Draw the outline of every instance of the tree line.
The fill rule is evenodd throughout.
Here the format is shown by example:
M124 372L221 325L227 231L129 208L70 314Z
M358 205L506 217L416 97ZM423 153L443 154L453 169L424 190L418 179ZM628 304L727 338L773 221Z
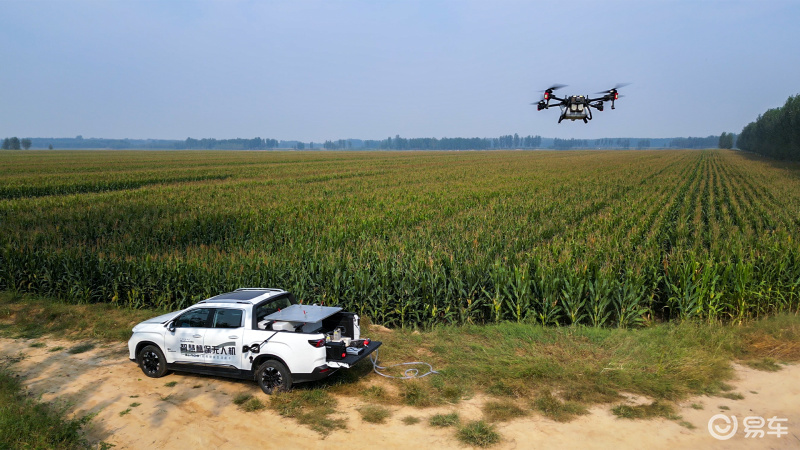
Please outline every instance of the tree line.
M750 123L744 127L737 140L737 147L744 150L783 160L800 160L800 94L788 98L785 104L781 107L770 109L758 117L756 121Z
M84 138L79 135L74 138L5 138L2 149L54 148L65 149L161 149L182 150L187 149L210 150L265 150L280 149L373 150L482 150L505 149L620 149L679 148L700 149L720 146L732 137L735 143L736 135L732 133L724 133L720 136L663 138L622 138L574 139L547 138L537 135L521 136L516 133L496 137L450 138L405 138L398 135L381 140L342 139L317 142L290 141L259 137L226 139L204 138L198 139L189 137L184 140Z
M31 147L32 143L31 139L27 138L20 139L17 137L13 137L9 138L6 138L3 140L2 147L3 150L18 150L23 149L27 150Z

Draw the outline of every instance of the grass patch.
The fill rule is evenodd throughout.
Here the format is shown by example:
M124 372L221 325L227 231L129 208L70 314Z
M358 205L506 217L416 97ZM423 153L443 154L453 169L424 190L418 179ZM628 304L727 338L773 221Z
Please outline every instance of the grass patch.
M751 368L758 370L770 372L775 372L781 370L782 368L774 359L770 358L762 358L762 359L743 361L744 364Z
M78 354L86 352L91 350L95 348L95 344L90 342L86 342L88 343L83 343L75 346L69 349L67 353L74 354Z
M91 416L73 419L67 419L66 408L62 408L46 403L40 403L29 397L16 376L5 368L0 368L0 448L20 448L43 449L53 448L66 449L86 449L91 448L81 434L83 426L91 420Z
M731 409L727 406L723 405L719 405L718 408L718 409L723 410L729 410Z
M34 348L42 348L46 346L46 344L42 342L34 342L29 345L29 347Z
M485 403L482 408L485 419L491 422L506 421L527 415L527 411L522 409L513 402L509 400L503 401L490 401Z
M692 406L691 407L696 410L703 410L704 408L704 406L702 404L694 403L690 405Z
M270 408L278 412L281 416L294 418L300 423L325 436L337 429L346 429L346 423L344 419L330 417L334 412L338 402L328 391L320 389L296 389L292 391L273 394L270 398Z
M402 423L406 425L413 425L418 423L422 420L418 417L412 416L406 416L401 419Z
M403 403L410 406L423 407L428 407L442 404L443 400L425 380L408 380L400 385L400 397Z
M487 447L500 442L501 437L493 425L488 424L482 420L471 422L458 429L457 436L462 443L479 447Z
M66 347L61 346L58 346L51 348L47 351L50 352L57 352L62 350Z
M266 406L259 398L255 397L251 394L247 393L239 393L233 398L233 403L238 406L245 412L252 412L260 410L265 408Z
M258 398L253 397L240 406L243 411L248 412L252 412L264 409L266 407L264 403Z
M677 422L680 423L678 424L688 429L693 430L691 429L696 429L696 426L689 422L681 420L681 421Z
M579 403L571 401L563 401L557 398L549 391L544 391L535 398L532 405L534 409L540 412L545 416L553 420L560 422L567 422L579 415L589 414L587 408L583 405Z
M436 427L446 427L455 426L460 423L460 419L458 414L454 412L449 414L437 414L433 416L429 419L429 425Z
M130 408L128 408L120 412L119 415L121 417L126 415L131 412L132 409Z
M653 403L645 405L637 405L633 406L629 405L618 405L612 408L611 410L613 414L621 418L632 419L646 419L658 417L663 417L672 420L678 419L673 406L662 402L655 401Z
M375 401L388 401L391 397L385 388L381 386L371 386L361 391L361 395L367 399Z
M176 381L171 381L164 384L165 387L172 387L176 386L178 382Z
M133 408L137 407L141 405L141 403L135 402L134 402L129 405L132 409Z
M744 399L744 397L741 393L733 392L724 392L726 393L721 393L717 395L720 397L727 398L733 400L740 400Z
M130 338L132 326L142 321L168 311L123 308L103 303L81 304L70 304L60 301L27 294L19 295L8 292L0 292L0 325L4 325L0 330L0 335L7 337L38 338L44 335L54 335L62 339L80 340L89 338L107 341L124 342Z
M385 423L387 418L391 417L391 411L384 407L375 405L368 405L358 409L361 416L364 421L372 423Z

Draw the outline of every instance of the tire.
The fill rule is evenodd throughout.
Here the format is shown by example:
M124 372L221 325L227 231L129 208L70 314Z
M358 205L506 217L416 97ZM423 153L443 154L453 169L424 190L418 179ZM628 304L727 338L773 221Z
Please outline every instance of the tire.
M152 378L158 378L164 376L167 372L167 364L163 353L156 345L147 345L140 350L137 356L137 362L145 375Z
M268 360L261 364L257 370L255 375L255 379L264 393L271 395L272 393L288 391L292 385L292 379L290 371L281 362L274 360Z

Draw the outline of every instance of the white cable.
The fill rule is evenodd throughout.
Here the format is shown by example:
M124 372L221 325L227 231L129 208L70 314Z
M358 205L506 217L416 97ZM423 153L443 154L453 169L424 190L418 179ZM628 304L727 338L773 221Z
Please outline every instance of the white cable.
M388 366L379 366L377 363L377 359L378 349L376 349L374 353L370 355L370 360L372 363L374 372L382 376L387 378L404 379L421 378L431 374L439 374L439 372L435 371L431 365L431 364L423 362L409 362L396 364ZM415 368L409 368L404 371L404 376L392 376L380 372L379 369L384 370L394 367L406 365L419 365L422 364L429 366L429 371L419 376L419 369Z

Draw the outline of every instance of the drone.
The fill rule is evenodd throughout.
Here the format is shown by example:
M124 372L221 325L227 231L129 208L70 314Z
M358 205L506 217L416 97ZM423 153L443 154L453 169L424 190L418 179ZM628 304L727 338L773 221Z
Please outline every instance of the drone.
M561 123L564 119L573 120L583 120L585 124L592 119L591 107L600 111L604 111L604 102L611 101L611 109L615 109L615 101L619 99L618 89L628 85L628 83L623 84L618 84L613 88L608 90L595 93L605 95L595 98L589 98L588 96L578 95L566 96L562 98L553 95L554 91L567 86L558 84L554 85L543 91L543 99L536 103L530 104L536 104L538 111L554 106L558 106L562 111L557 123ZM558 101L558 104L550 104L551 100Z

